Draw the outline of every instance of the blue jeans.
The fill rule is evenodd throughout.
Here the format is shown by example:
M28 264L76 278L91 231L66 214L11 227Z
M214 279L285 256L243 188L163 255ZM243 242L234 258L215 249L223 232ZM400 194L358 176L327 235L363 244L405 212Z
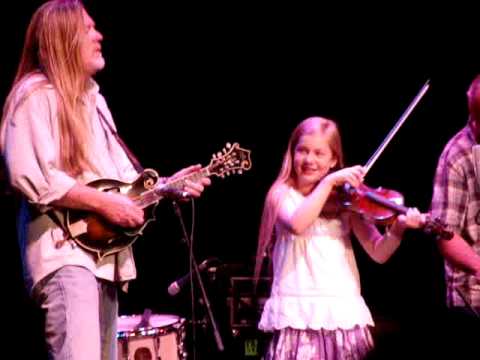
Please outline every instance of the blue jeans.
M45 336L50 356L53 360L117 360L116 322L117 324L118 308L117 289L115 283L97 279L88 269L78 266L65 266L40 281L34 288L33 297L45 313Z

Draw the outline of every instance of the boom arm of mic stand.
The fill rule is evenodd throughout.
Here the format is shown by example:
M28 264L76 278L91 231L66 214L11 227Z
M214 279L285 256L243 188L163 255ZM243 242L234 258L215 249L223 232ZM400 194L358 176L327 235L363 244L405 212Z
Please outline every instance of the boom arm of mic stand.
M212 325L213 333L217 346L218 350L222 352L224 348L223 342L219 332L217 324L214 318L210 303L203 283L198 265L194 256L192 255L193 270L195 274L198 281L199 287L201 291L202 297L206 307L208 316ZM191 247L191 242L187 232L185 226L179 205L176 201L172 201L173 206L176 213L179 219L184 238L186 241L188 246ZM190 253L193 254L193 252Z

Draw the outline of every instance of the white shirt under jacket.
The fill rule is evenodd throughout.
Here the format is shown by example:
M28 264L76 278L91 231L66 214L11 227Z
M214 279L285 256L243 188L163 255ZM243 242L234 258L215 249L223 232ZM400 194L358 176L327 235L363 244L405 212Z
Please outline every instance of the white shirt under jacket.
M33 73L18 89L14 103L6 115L7 126L0 138L12 185L24 195L20 203L17 226L25 278L29 287L33 287L42 278L65 265L76 265L86 267L100 278L113 281L115 277L115 255L108 256L99 261L91 254L74 244L72 240L66 240L66 233L45 213L51 202L61 198L74 186L75 182L86 183L99 178L109 178L129 182L137 178L137 173L123 150L105 124L98 118L97 107L111 125L115 127L111 114L97 84L92 79L92 85L84 101L90 114L93 143L90 147L100 174L84 173L75 179L59 169L59 156L60 152L56 94L52 86L47 84L38 87L39 82L45 82L46 78L41 73ZM132 251L129 247L117 254L117 280L126 281L136 278L136 271Z
M271 294L265 305L259 326L263 331L271 331L289 327L297 329L350 329L357 325L362 326L374 324L371 314L361 295L359 276L350 238L350 227L347 214L330 220L319 216L301 235L295 235L277 222L275 229L277 237L273 252L273 269L274 273ZM285 197L283 206L292 214L305 197L291 187Z

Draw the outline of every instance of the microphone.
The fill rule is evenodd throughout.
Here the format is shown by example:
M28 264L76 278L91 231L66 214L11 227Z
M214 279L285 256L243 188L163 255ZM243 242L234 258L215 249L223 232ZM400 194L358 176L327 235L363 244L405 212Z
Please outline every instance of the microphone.
M181 289L189 279L191 275L191 271L185 275L171 283L167 290L169 295L173 296L177 295L180 291ZM209 259L205 259L198 267L199 271L201 271L205 270L208 266Z

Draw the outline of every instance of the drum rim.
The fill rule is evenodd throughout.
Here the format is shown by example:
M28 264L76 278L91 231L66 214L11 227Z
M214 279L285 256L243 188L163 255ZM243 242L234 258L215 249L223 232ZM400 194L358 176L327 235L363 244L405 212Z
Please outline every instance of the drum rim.
M131 337L149 337L159 335L167 335L172 332L177 332L184 327L186 319L176 315L172 314L154 314L151 316L166 315L171 316L176 318L176 321L164 325L158 326L152 325L145 327L136 328L125 330L117 330L117 339L127 339ZM119 320L121 318L137 317L142 315L135 314L130 315L123 315L119 316Z

